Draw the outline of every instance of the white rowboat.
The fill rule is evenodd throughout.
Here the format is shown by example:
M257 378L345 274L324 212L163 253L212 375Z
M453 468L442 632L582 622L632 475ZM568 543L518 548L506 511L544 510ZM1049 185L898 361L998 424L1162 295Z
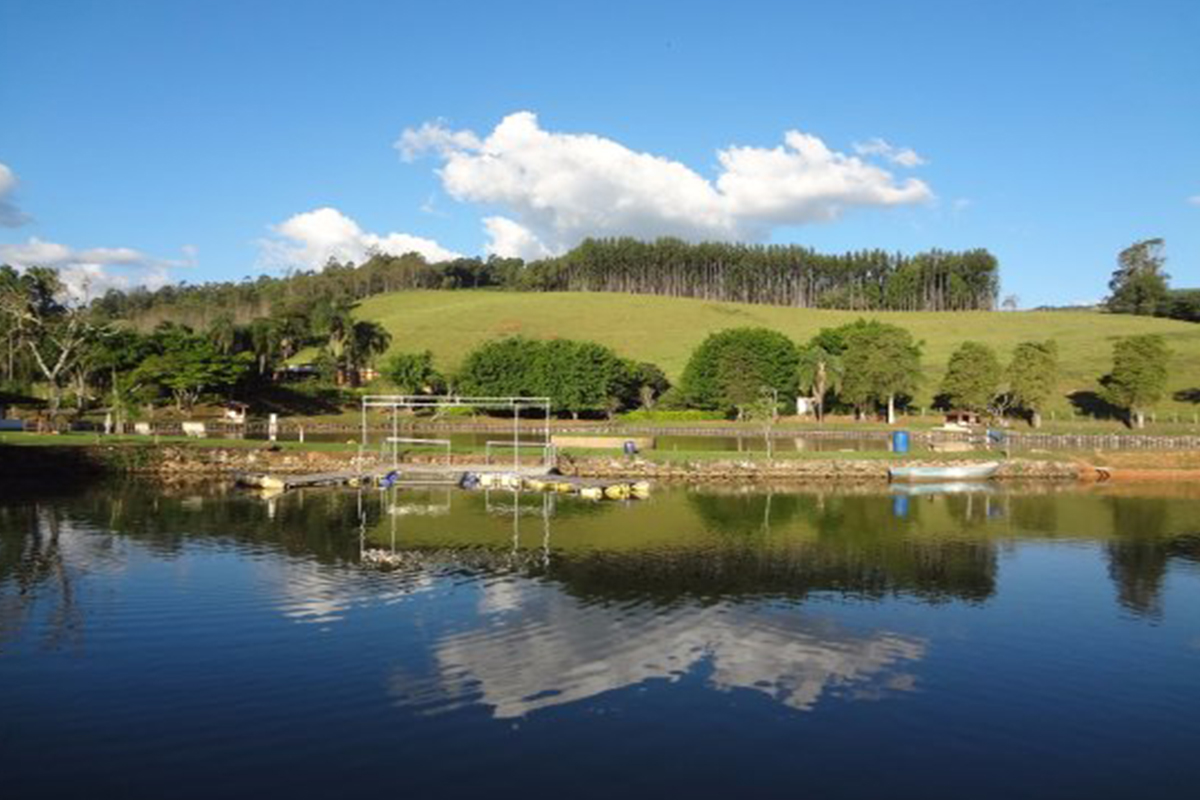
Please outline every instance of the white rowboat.
M987 462L979 464L956 466L934 466L894 467L889 469L889 478L895 482L950 483L968 481L983 481L992 478L1000 467L1000 462Z

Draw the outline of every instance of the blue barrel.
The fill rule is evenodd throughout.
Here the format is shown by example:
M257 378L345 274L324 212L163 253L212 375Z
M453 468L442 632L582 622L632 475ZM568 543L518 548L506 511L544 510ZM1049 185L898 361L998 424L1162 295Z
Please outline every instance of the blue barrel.
M909 433L906 431L894 431L892 438L893 452L900 453L907 453L909 450Z

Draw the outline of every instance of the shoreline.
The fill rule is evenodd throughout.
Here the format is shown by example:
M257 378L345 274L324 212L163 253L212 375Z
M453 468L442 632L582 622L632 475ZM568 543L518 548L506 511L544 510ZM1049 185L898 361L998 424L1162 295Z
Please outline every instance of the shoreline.
M987 456L930 458L861 458L850 455L832 458L748 459L744 456L670 459L636 458L631 460L604 455L566 457L559 462L558 471L568 477L669 481L766 483L796 481L829 482L887 482L890 466L957 466L991 460L1002 462L994 479L1002 481L1104 482L1109 481L1200 481L1200 469L1182 469L1167 462L1158 470L1141 465L1132 469L1113 466L1096 467L1080 458L1005 458ZM375 453L359 456L358 452L258 446L229 447L197 444L91 443L67 445L51 444L36 446L0 445L0 478L63 481L82 476L136 475L172 482L229 478L239 472L273 472L283 474L310 474L340 470L369 469L384 466L389 462ZM437 458L416 456L401 463L412 468L445 462ZM462 454L451 459L453 464L479 465L479 455ZM503 471L505 464L496 464L497 471Z

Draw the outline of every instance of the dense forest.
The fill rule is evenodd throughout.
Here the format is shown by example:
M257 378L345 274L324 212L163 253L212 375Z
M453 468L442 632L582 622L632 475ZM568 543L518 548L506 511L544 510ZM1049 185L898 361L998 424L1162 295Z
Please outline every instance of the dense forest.
M112 290L92 303L93 310L106 319L131 319L143 329L151 329L166 320L200 329L207 328L214 320L228 315L239 325L267 316L307 315L314 306L351 304L377 294L408 289L450 289L519 286L525 265L520 259L466 258L429 265L418 253L397 256L376 254L359 266L331 261L322 271L299 271L278 277L266 275L229 282L211 282L195 285L171 284L153 291L140 287L128 291Z
M321 270L194 285L173 284L157 289L111 290L90 304L99 319L127 319L146 332L166 321L203 330L221 320L244 326L259 318L311 317L316 307L345 307L377 294L409 289L489 289L534 292L573 291L620 292L829 309L923 311L989 310L996 307L999 278L996 258L983 249L955 252L935 250L910 256L875 249L829 256L797 245L692 244L664 237L653 242L619 238L589 239L560 257L531 262L494 256L430 263L416 253L402 255L374 254L359 265L331 261ZM1161 264L1161 240L1148 240L1123 251L1106 308L1115 313L1140 313L1192 321L1200 320L1200 289L1169 289Z
M332 262L320 271L302 271L279 277L262 276L237 282L168 285L157 290L112 291L95 301L94 307L108 318L129 318L148 328L167 320L204 328L218 315L230 314L242 323L289 308L303 308L318 300L356 301L380 293L408 289L492 288L519 291L610 291L781 305L856 310L953 310L994 309L999 277L996 259L983 249L956 253L935 250L910 257L877 250L826 256L804 247L711 243L693 244L666 238L651 242L622 238L598 240L589 239L561 257L526 263L519 259L465 258L431 264L415 253L399 256L376 254L359 266Z

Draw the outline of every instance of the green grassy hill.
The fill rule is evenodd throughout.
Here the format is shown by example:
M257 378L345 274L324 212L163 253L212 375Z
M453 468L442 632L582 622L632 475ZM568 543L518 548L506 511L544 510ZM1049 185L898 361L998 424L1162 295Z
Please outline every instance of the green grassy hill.
M1063 372L1061 409L1070 408L1064 396L1072 391L1095 389L1097 378L1109 369L1113 339L1139 333L1162 333L1174 353L1171 392L1193 390L1200 396L1200 325L1161 319L1086 312L856 312L804 309L608 293L520 293L460 290L400 292L373 297L362 303L357 315L382 322L393 335L393 350L409 351L432 350L440 369L454 369L468 350L490 337L518 334L534 338L573 338L605 343L623 356L657 363L674 379L678 378L693 348L709 333L730 327L763 326L778 330L802 343L822 328L836 326L865 315L907 328L924 343L924 385L917 402L926 403L937 388L951 352L964 340L973 339L994 347L1005 363L1018 341L1053 338L1059 342ZM1160 409L1194 412L1200 407L1191 402L1168 401Z

